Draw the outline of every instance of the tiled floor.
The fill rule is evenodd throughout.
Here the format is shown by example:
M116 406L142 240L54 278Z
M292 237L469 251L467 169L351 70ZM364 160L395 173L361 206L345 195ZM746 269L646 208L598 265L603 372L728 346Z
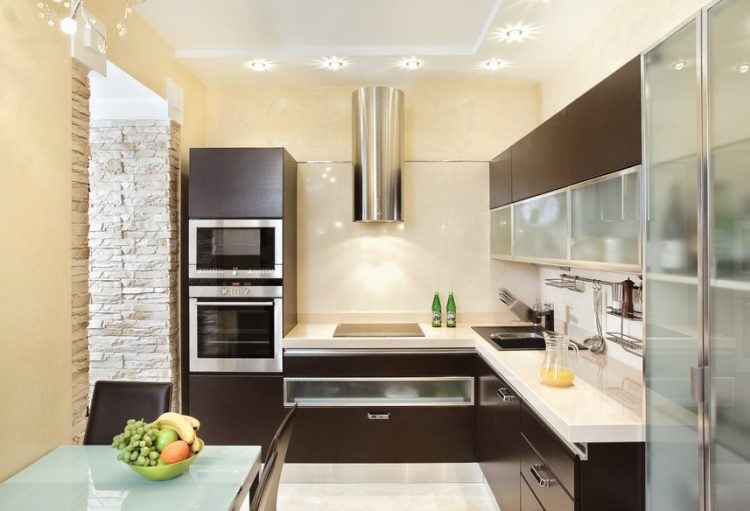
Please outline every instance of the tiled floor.
M482 484L422 484L410 483L408 484L282 484L279 491L278 511L469 511L491 511L495 509L487 495L485 488Z

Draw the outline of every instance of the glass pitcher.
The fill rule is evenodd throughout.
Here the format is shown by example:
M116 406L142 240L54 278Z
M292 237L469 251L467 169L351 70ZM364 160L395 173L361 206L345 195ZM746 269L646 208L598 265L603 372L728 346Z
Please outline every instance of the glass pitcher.
M568 336L551 332L544 332L545 344L546 345L545 356L540 375L542 383L555 387L567 387L573 384L575 378L575 374L573 368L573 364L578 362L578 349L576 345L571 343ZM570 349L575 355L575 362L571 362Z

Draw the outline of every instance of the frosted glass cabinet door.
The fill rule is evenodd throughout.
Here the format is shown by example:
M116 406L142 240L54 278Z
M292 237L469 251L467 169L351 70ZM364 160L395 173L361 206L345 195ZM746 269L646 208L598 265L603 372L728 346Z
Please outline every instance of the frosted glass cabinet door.
M491 211L490 215L491 227L490 239L491 245L491 257L510 257L512 254L512 227L511 206L506 206Z
M640 228L639 201L639 173L637 168L617 175L571 189L571 256L572 260L618 264L639 265L639 232Z
M691 396L690 369L698 364L702 339L697 322L699 316L696 257L698 236L697 207L698 201L697 186L699 175L698 141L700 88L696 78L699 59L696 51L698 24L693 20L654 49L644 55L646 157L644 166L647 194L646 201L645 291L646 345L645 354L647 462L647 511L699 511L700 461L699 407Z
M748 509L750 490L750 361L750 121L750 0L725 0L708 9L707 25L709 125L708 162L711 195L709 217L709 299L710 311L709 362L711 375L710 388L710 489L711 509L715 511L744 511Z
M557 192L531 199L513 205L514 257L524 257L542 259L567 259L568 217L567 190Z

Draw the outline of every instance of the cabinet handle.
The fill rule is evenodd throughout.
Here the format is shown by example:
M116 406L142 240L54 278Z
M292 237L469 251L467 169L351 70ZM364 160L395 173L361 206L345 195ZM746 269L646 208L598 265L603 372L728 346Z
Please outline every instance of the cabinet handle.
M534 464L530 467L530 471L539 486L543 488L547 488L551 486L552 481L548 478L543 478L538 470L543 467L541 464Z
M503 402L510 402L514 400L515 396L509 393L508 389L505 387L500 387L497 391L497 395L501 398Z
M390 418L390 412L388 413L367 413L367 418L370 420L389 420Z

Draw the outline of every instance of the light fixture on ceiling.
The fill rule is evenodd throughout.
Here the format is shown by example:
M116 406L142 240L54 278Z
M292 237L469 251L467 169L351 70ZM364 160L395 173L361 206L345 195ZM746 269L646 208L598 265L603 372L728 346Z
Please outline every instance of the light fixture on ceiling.
M346 67L349 63L345 59L334 56L332 57L323 59L320 64L322 68L327 69L333 71L337 71Z
M540 27L534 24L525 24L521 22L514 24L509 24L495 31L490 37L497 42L505 42L506 44L521 43L527 40L535 38L539 34Z
M415 57L411 57L404 60L401 64L402 67L408 70L416 70L420 68L423 64L421 60Z
M750 70L750 64L742 64L738 66L737 67L737 71L742 74L745 74L749 72Z
M254 59L249 61L245 64L247 68L253 71L259 72L263 72L268 71L273 69L274 65L270 62L264 59Z
M687 65L687 63L683 60L678 60L672 64L672 68L676 71L681 71L685 69Z
M492 58L482 62L481 65L483 69L491 71L496 71L507 67L512 63L509 61L504 59L496 58Z

